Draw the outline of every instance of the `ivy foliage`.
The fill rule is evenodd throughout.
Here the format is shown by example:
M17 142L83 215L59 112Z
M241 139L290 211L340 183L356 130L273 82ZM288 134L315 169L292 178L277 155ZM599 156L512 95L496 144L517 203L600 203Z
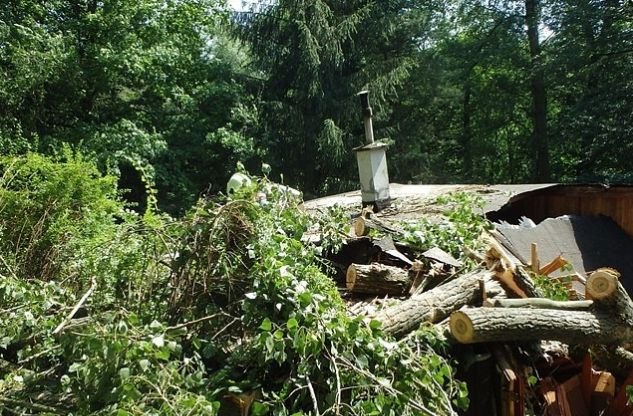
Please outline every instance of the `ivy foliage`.
M203 200L179 221L150 210L141 216L124 209L112 178L99 176L93 163L71 154L56 161L36 155L3 159L4 178L1 191L12 204L5 204L0 214L4 234L19 227L21 232L0 247L0 409L10 414L180 415L191 414L222 414L249 406L253 415L350 414L424 415L451 414L468 403L465 387L456 381L441 337L426 326L398 342L382 333L379 322L348 316L332 279L326 274L319 248L300 240L313 221L297 205L301 202L263 177L228 200ZM41 249L18 262L15 247L24 240ZM26 263L44 258L58 266L42 275ZM323 223L334 224L340 213Z

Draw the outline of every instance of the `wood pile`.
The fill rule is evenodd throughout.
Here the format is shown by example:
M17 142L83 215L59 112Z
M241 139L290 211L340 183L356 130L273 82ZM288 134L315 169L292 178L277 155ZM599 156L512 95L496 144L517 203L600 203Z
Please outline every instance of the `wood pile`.
M337 258L337 263L346 269L345 284L350 314L365 316L366 321L379 320L384 331L400 339L425 324L436 324L451 344L454 356L460 364L460 377L469 383L471 406L467 415L493 414L512 416L532 414L558 416L633 415L633 407L627 401L626 387L633 384L633 354L626 348L633 345L633 302L619 281L620 275L615 269L601 268L585 276L572 275L575 285L584 285L584 294L569 287L569 300L559 301L544 298L531 279L534 274L546 277L568 264L560 255L547 264L540 264L536 247L532 250L530 266L521 264L490 237L486 251L478 254L465 248L465 254L479 264L466 272L460 262L437 247L420 254L400 244L398 230L382 223L374 216L363 215L352 223L356 234L347 244L358 248ZM378 241L367 236L369 229L378 230L382 236Z

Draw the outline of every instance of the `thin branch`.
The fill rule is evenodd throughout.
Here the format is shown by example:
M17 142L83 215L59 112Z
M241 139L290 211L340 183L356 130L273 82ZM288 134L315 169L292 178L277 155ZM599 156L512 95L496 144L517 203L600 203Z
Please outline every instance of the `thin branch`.
M221 316L229 317L235 320L239 319L232 316L224 312L219 312L214 314L203 317L176 325L167 327L165 330L167 331L171 331L180 329L200 323L208 321Z
M72 319L77 312L83 305L96 289L97 285L95 277L93 276L91 286L88 290L82 297L69 314L58 326L53 332L52 334L55 335L59 334L64 328Z
M316 416L320 416L320 414L318 408L318 402L312 384L308 375L306 374L305 378L306 378L307 383L307 387L308 389L313 402L313 406L315 411Z
M66 413L59 413L58 409L49 406L23 401L12 399L5 397L0 397L0 410L8 410L7 408L3 409L5 405L6 406L11 406L11 408L22 407L28 408L40 412L47 412L45 413L60 415Z

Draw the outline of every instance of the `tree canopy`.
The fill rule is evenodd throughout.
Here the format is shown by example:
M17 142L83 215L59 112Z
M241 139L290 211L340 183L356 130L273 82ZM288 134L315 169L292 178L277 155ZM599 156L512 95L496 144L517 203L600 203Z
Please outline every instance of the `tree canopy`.
M124 188L132 189L129 198L145 205L147 186L156 188L160 207L172 213L183 213L203 192L218 193L239 162L255 170L262 161L271 165L275 176L313 196L357 188L356 169L352 149L363 142L361 117L355 93L368 88L375 116L376 137L390 140L390 169L394 181L438 182L621 181L629 179L631 119L632 8L628 1L577 2L532 0L510 2L381 0L252 2L236 13L220 0L171 1L151 0L111 2L64 0L50 2L12 1L0 11L0 141L4 155L32 151L55 154L67 143L95 156L102 170L118 174Z

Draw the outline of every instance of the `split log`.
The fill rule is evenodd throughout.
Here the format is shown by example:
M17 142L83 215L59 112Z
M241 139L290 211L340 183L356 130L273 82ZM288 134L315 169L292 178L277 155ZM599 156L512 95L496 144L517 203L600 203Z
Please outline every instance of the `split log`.
M380 295L402 295L406 293L412 283L408 271L397 267L389 266L377 263L368 265L352 264L348 267L346 275L346 283L347 289L351 292L356 293Z
M448 317L451 312L467 305L479 304L482 297L479 281L483 279L492 282L491 273L485 270L478 269L472 272L462 275L429 291L414 295L397 305L381 310L374 318L382 323L382 327L385 332L395 336L400 337L416 329L424 322L436 323Z
M568 311L548 309L530 309L482 308L466 309L453 313L450 318L449 326L451 333L461 343L523 341L544 339L582 345L593 344L620 344L633 341L633 303L613 272L601 269L592 274L587 281L587 293L594 301L593 307L587 311Z

